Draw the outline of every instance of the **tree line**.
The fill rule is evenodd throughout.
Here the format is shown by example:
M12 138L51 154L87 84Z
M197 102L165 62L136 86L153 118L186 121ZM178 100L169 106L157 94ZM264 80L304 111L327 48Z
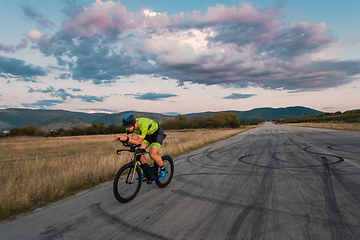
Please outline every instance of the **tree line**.
M193 118L188 118L185 116L180 115L172 119L164 121L161 125L164 130L181 129L188 129L211 128L235 128L245 125L252 124L246 121L239 121L238 116L234 113L230 113L220 112L205 117L200 115Z
M198 116L194 118L188 118L185 116L180 115L175 117L174 119L170 119L163 122L160 126L165 130L189 129L210 128L236 128L242 125L255 125L260 122L249 122L242 120L240 122L238 116L234 113L230 113L220 112L205 117L203 116ZM93 123L89 126L75 127L67 130L63 128L60 128L54 131L47 132L43 129L34 127L30 125L26 127L18 128L14 128L9 131L9 136L50 136L54 137L59 136L71 136L86 135L109 134L114 134L125 133L126 131L125 127L112 124L105 126L104 122L98 122L97 124ZM1 134L0 137L4 137Z
M334 122L355 123L359 123L360 121L360 110L351 110L353 111L348 111L343 113L339 111L334 113L323 113L317 116L310 116L306 114L302 117L296 118L292 118L278 119L274 121L277 123L293 123L310 122L314 122L318 123L323 122Z
M98 124L94 123L93 122L91 126L74 127L68 130L61 127L61 128L47 132L43 129L34 127L30 125L26 127L18 128L14 128L9 131L8 136L49 136L53 137L60 136L70 136L87 135L108 134L112 134L125 133L125 126L120 126L113 124L108 125L110 126L105 126L104 122L98 122Z

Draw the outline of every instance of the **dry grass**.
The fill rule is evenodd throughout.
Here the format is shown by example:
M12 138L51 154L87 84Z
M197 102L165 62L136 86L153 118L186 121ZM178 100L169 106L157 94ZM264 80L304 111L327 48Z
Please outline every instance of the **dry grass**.
M121 143L114 141L115 135L98 135L96 136L83 136L54 138L32 137L21 137L1 139L0 144L1 153L0 158L0 184L1 188L0 203L0 219L8 219L17 214L30 211L47 204L71 195L79 191L109 180L112 180L119 168L125 163L130 161L131 154L125 153L119 156L114 152L122 147ZM169 155L174 158L185 153L247 130L248 128L243 129L219 130L167 131L167 137L160 151L161 155Z
M335 130L354 131L360 131L360 123L336 123L328 122L326 123L297 123L285 124L283 125L298 126L305 127L320 128L331 129Z

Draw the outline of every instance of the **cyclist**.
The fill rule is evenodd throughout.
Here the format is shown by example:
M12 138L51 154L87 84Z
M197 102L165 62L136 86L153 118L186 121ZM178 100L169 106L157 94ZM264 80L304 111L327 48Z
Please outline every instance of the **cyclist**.
M133 114L126 114L123 118L123 124L126 128L127 136L116 136L116 140L121 141L127 141L132 144L136 145L141 144L140 149L143 149L143 151L150 146L149 154L151 158L160 168L160 173L157 180L162 180L165 176L167 170L164 166L162 159L158 154L161 145L164 138L164 134L163 130L159 124L155 121L148 118L135 118ZM145 155L141 155L140 159L144 171L145 168L148 173L152 172L150 166L146 162ZM132 138L134 133L139 135L137 139ZM142 173L142 178L144 178L146 174Z

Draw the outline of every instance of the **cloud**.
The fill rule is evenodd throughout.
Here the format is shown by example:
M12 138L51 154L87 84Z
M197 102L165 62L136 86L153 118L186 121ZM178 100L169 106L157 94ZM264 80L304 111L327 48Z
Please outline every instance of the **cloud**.
M0 50L7 52L13 51L14 47L13 45L6 45L2 43L0 43Z
M66 102L62 100L40 100L34 103L23 103L22 106L28 108L37 108L37 107L41 108L45 108L53 106L59 104Z
M243 99L250 98L254 96L256 96L256 94L245 94L233 93L230 95L222 98L225 99L234 99L232 100Z
M6 78L18 78L19 80L26 81L35 81L35 78L41 76L46 76L47 72L40 67L32 65L33 64L26 64L26 62L22 60L0 56L0 76Z
M38 89L36 90L30 87L29 88L28 92L31 93L35 92L50 93L54 92L54 87L50 86L45 90Z
M26 47L28 43L29 42L25 39L22 39L22 40L19 44L15 46L16 45L5 45L7 44L0 43L0 50L7 52L11 52L13 53L18 50L25 48L26 48Z
M54 25L55 24L48 19L41 13L36 10L36 9L29 5L22 5L20 6L23 12L24 16L24 18L28 21L32 21L36 23L39 27L46 28L52 28Z
M78 14L85 9L84 8L84 7L77 3L77 1L69 0L64 0L65 6L61 11L67 16L71 18L75 17Z
M83 90L76 88L75 88L70 89L74 92L78 92Z
M102 113L111 114L115 114L120 113L116 110L103 109L93 108L84 108L79 110L86 111L88 113Z
M345 60L320 58L321 54L338 41L324 23L299 22L287 23L283 21L284 7L260 9L245 1L238 6L229 7L223 4L208 7L206 12L194 11L170 15L143 8L137 13L130 12L119 2L97 0L90 8L76 8L76 11L67 11L69 19L62 22L61 29L52 36L47 36L33 30L29 31L28 36L32 43L46 56L54 56L60 66L67 67L73 79L80 81L91 81L95 84L111 83L123 76L129 76L137 74L157 75L169 79L177 79L180 85L187 82L209 85L218 84L238 87L257 86L267 89L312 90L341 86L354 80L360 72L360 60Z
M64 73L60 74L58 78L61 79L69 79L71 76L71 74L67 73Z
M27 88L29 88L28 93L43 93L50 94L50 96L55 97L61 98L64 102L65 101L68 99L79 99L85 102L91 102L89 103L98 102L104 102L102 101L108 97L109 96L104 96L100 97L89 95L77 95L69 94L65 89L61 88L56 90L54 87L50 86L48 88L44 90L40 89L34 89L30 87ZM81 91L81 89L79 89L73 88L72 91L75 92Z
M86 102L91 102L89 103L98 102L103 102L103 100L107 97L100 97L88 95L76 95L78 96L74 96L74 98L78 98Z
M178 95L165 93L159 93L149 92L151 93L137 94L135 96L136 99L145 100L156 101L165 99L166 98L175 97Z

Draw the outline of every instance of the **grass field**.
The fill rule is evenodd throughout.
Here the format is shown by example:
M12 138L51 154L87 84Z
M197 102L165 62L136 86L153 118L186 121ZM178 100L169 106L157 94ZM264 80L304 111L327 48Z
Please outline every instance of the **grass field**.
M122 143L114 141L116 135L97 135L93 136L85 136L48 138L40 137L17 137L0 139L0 184L1 188L0 201L0 220L15 218L20 213L28 212L44 205L74 194L84 189L90 188L102 182L112 180L120 167L131 160L131 153L125 153L120 156L116 155L116 150L123 148ZM181 155L209 144L235 135L252 127L247 128L206 130L167 131L167 136L158 155L169 155L175 158Z
M307 127L320 128L331 129L335 130L354 131L360 131L360 123L342 123L336 122L316 123L312 123L308 122L310 123L293 123L285 124L283 125L298 126Z

